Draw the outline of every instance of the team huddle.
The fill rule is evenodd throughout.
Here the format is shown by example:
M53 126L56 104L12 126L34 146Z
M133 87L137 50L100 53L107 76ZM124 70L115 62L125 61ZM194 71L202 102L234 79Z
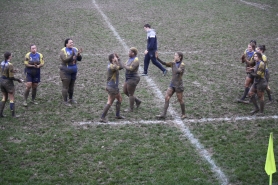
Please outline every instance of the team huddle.
M245 87L243 96L239 99L236 101L239 103L249 103L249 101L245 101L246 96L250 97L250 102L252 102L255 108L251 113L251 115L255 114L259 112L260 113L256 115L263 115L264 113L264 108L265 104L264 97L264 91L266 91L269 99L268 105L269 104L273 102L273 100L269 84L270 73L269 72L268 65L268 61L266 56L264 53L266 49L265 45L259 45L257 48L255 40L251 40L247 48L241 58L243 63L247 64L246 65L246 73L247 75L245 81ZM258 106L256 98L256 94L258 98L260 107Z
M124 64L117 53L113 53L108 56L109 63L107 66L107 75L106 90L108 94L108 99L106 104L100 117L100 122L107 122L106 116L115 99L117 99L116 106L116 119L124 119L120 112L122 97L119 88L119 71L125 69L125 81L123 87L123 91L129 100L129 108L124 111L128 112L133 112L135 105L138 109L143 102L134 95L141 76L148 76L148 67L150 61L161 70L164 77L168 72L163 66L172 67L172 78L169 86L166 92L164 106L161 114L156 116L157 119L165 119L170 99L175 92L181 107L181 119L186 118L183 96L184 87L182 78L184 73L185 67L183 60L183 54L180 52L175 52L173 61L169 62L165 62L160 59L157 52L157 39L155 31L149 24L145 24L144 28L147 33L147 47L145 51L144 67L144 71L140 76L139 72L139 67L138 50L134 47L130 47L128 55L128 59ZM259 112L261 116L264 112L264 90L268 95L270 104L273 102L269 85L269 79L270 77L267 58L264 52L266 50L265 45L256 46L256 41L252 40L242 56L242 63L246 63L246 74L244 94L237 102L242 103L247 103L252 102L255 108L251 113L252 115ZM73 40L69 38L65 40L64 45L60 52L60 76L62 83L62 89L63 105L70 106L77 103L73 98L75 81L77 76L77 62L82 60L82 48L78 49L74 47ZM28 106L27 100L31 89L32 97L31 104L39 104L36 100L37 88L40 81L40 70L44 65L44 59L42 54L37 51L37 46L33 44L29 46L31 51L27 53L24 60L25 68L24 72L26 76L24 98L23 106ZM21 83L25 81L14 77L15 70L11 62L12 56L11 52L5 52L4 59L1 63L1 73L0 84L3 97L0 103L0 117L4 117L3 112L6 102L10 99L10 109L13 117L17 117L15 113L15 99L14 95L15 91L14 81ZM251 97L249 101L245 101L247 96ZM259 107L257 103L256 94L259 100Z

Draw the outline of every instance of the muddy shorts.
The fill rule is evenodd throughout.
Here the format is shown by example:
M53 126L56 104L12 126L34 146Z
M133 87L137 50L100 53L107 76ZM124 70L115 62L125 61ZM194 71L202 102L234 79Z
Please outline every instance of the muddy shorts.
M70 73L64 70L60 70L60 76L61 80L76 80L77 73Z
M40 81L40 74L38 73L34 75L30 74L31 73L26 73L26 82L39 83Z
M251 85L251 90L249 91L254 92L258 91L263 92L265 91L267 87L267 83L265 79L263 78L258 81L253 83L252 87Z
M268 70L266 70L265 77L268 84L269 80L270 75Z
M114 88L114 87L107 86L106 88L106 92L107 91L109 95L113 95L114 96L119 94L119 88L118 87Z
M13 80L7 79L2 79L0 80L1 84L0 87L1 85L1 92L6 93L13 93L15 89L14 83Z
M127 85L133 86L137 86L137 85L139 82L140 81L140 77L138 76L137 76L130 78L126 78L126 81Z
M173 92L180 93L184 91L184 89L183 84L179 83L174 84L172 81L169 86L169 89L173 90Z
M247 73L247 77L253 80L254 80L254 77L249 73Z

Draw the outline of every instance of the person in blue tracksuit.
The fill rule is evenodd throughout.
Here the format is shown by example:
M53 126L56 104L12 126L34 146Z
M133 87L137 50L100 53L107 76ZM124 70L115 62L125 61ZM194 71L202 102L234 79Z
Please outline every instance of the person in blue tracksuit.
M155 54L157 50L157 38L156 33L154 29L151 29L151 27L149 24L145 24L144 27L144 29L147 33L147 47L144 53L145 54L144 63L144 72L140 75L143 76L147 76L148 74L148 69L150 61L151 60L153 64L157 67L162 71L164 76L167 74L167 70L156 60Z

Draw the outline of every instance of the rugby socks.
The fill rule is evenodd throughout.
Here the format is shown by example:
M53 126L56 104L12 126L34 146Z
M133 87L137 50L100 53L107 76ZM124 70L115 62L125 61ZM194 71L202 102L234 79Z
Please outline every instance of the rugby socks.
M137 107L138 109L141 103L141 99L140 101L139 99L135 97L136 108Z
M169 108L169 101L165 101L163 112L162 116L166 117L168 106Z
M241 99L242 100L244 100L246 97L250 89L249 87L245 87L245 90L243 95Z
M36 97L37 89L38 88L32 88L32 101L34 101Z
M104 119L108 111L111 106L112 105L106 104L106 106L104 108L103 112L101 116L102 119Z
M15 103L12 101L10 101L10 108L12 115L12 117L15 117Z
M260 110L259 109L259 108L257 104L257 101L254 94L251 98L251 102L252 102L255 108L254 111L251 112L252 115Z
M180 107L181 105L182 115L185 115L185 105L186 104L182 103L181 102Z
M260 113L264 113L264 107L265 103L263 99L261 102L260 100Z
M7 101L3 101L3 99L0 103L0 117L4 117L3 112L6 102Z
M135 100L134 96L129 96L130 108L130 110L128 111L133 112L134 104Z
M29 95L30 89L27 89L27 87L24 93L24 98L26 102Z
M270 102L271 101L272 101L271 91L269 87L267 87L266 91Z
M64 89L63 87L62 92L63 99L66 103L67 102L67 98L68 94L67 89Z
M116 117L119 117L120 115L120 108L121 104L118 100L116 103Z

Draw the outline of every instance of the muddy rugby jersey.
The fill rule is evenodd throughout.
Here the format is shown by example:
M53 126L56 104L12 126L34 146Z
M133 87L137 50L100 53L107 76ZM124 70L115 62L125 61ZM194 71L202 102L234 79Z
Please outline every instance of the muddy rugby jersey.
M14 76L14 72L12 63L11 63L7 61L2 61L1 64L1 76L3 79L7 79L15 77Z
M255 81L257 81L255 82L260 81L258 80L265 77L265 63L262 61L257 61L255 66L254 73L258 75L255 77Z
M184 73L185 68L185 64L182 62L173 62L175 61L169 62L164 62L158 58L157 59L158 61L164 65L168 67L171 67L172 69L172 81L171 79L170 87L176 87L174 88L183 87L183 84L182 77Z
M27 64L32 65L36 65L34 64L39 65L44 65L44 61L43 56L42 54L37 52L34 54L30 52L29 52L25 55L25 59L24 64L27 65ZM33 75L40 75L40 68L28 67L26 65L25 70L25 72Z
M115 64L109 63L107 67L107 86L115 88L117 88L119 84L119 70L122 69L121 67Z
M77 56L78 52L78 49L76 47L70 48L65 47L61 50L60 55L61 63L62 67L65 67L72 72L77 72L77 65L76 61L80 61L82 60L82 56L81 55ZM76 60L73 59L73 56L76 56ZM74 55L72 55L73 53L74 50Z
M126 68L125 66L126 71L125 73L126 79L129 79L133 77L138 77L139 61L138 57L133 57L135 58L129 58L126 63Z

